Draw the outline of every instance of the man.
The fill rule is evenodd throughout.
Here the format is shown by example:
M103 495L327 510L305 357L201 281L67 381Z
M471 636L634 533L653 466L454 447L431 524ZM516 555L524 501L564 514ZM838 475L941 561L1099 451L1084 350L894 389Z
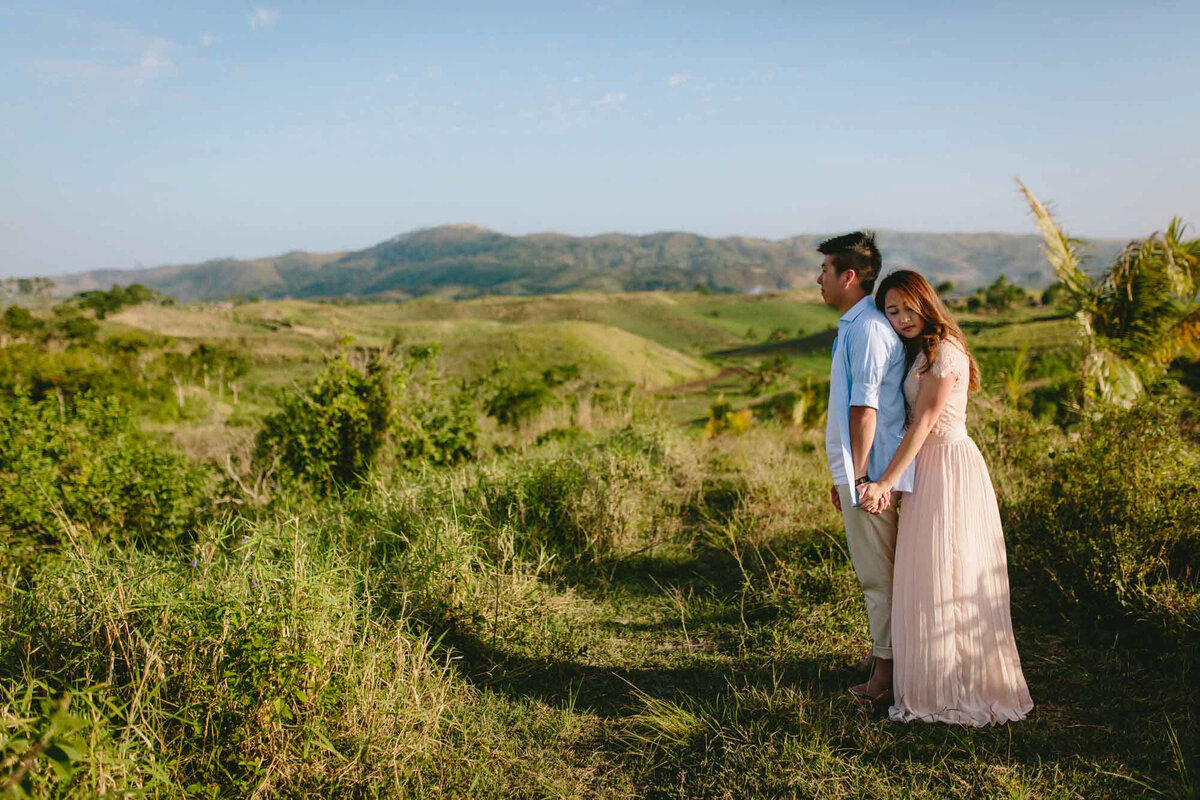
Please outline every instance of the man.
M863 589L873 644L871 653L860 666L871 671L867 682L850 688L858 702L880 702L890 699L892 670L891 599L897 524L895 505L875 516L859 507L857 487L879 478L895 453L904 435L906 418L902 387L906 369L905 348L882 312L875 307L871 294L881 269L881 258L872 233L855 232L829 239L817 248L825 256L818 281L824 302L842 312L833 350L826 435L827 458L832 475L831 502L842 514L852 563ZM912 466L895 486L897 492L912 490Z

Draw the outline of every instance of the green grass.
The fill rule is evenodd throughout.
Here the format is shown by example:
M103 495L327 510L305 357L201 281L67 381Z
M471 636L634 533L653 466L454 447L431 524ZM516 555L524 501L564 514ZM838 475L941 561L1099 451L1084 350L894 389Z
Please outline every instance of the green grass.
M380 468L360 491L320 502L287 491L207 525L180 551L117 550L64 520L64 546L23 567L0 558L0 784L19 773L33 797L447 797L1194 798L1200 778L1194 636L1082 604L1083 589L1046 584L1061 565L1047 562L1031 530L1009 530L1015 632L1036 709L1026 721L990 730L895 724L852 703L835 668L868 649L866 618L837 515L829 505L821 431L759 422L747 434L704 441L696 430L719 393L740 408L761 400L744 377L732 376L691 392L655 396L641 391L560 439L534 445L535 434L567 423L556 410L522 436L500 437L481 461L450 470ZM793 376L766 394L827 373L829 310L805 298L649 294L608 298L586 295L345 306L286 301L214 309L135 309L104 325L158 331L179 347L215 341L236 343L254 358L238 407L193 387L210 414L168 426L200 458L242 448L276 392L311 373L342 333L366 345L440 342L449 373L476 375L500 357L525 376L560 363L577 363L589 381L654 389L715 374L721 364L753 369L778 353L789 358ZM996 381L1023 345L1035 356L1032 381L1054 376L1056 352L1071 341L1070 320L1023 308L1008 315L966 315L963 322L991 393L973 401L972 423L1007 519L1023 525L1055 494L1052 452L1067 453L1072 439L1005 408ZM1176 558L1168 580L1148 588L1093 569L1165 619L1194 605L1194 575ZM1072 499L1113 541L1103 494ZM1132 518L1170 523L1171 509L1149 497ZM1107 541L1076 520L1080 546ZM783 342L761 341L776 326L793 331ZM1054 593L1069 590L1076 604L1050 602ZM1185 475L1171 497L1191 498Z
M334 304L289 300L245 304L224 312L207 306L176 308L138 307L124 311L106 325L114 329L140 329L175 336L182 347L201 342L229 342L251 354L255 364L243 383L246 408L236 418L266 414L274 407L274 393L311 373L342 336L360 345L378 347L396 339L408 344L440 344L445 372L470 379L487 373L498 360L507 364L516 380L534 378L549 366L577 364L586 380L612 387L634 386L655 391L713 375L721 365L757 368L772 357L785 356L793 382L825 379L836 312L824 305L813 290L757 296L687 293L575 294L522 297L491 297L459 302L425 298L399 303ZM1020 307L1004 313L959 314L990 390L1000 392L1018 350L1027 344L1031 349L1028 383L1044 387L1024 401L1040 414L1051 414L1056 383L1068 377L1052 353L1074 342L1073 321L1050 309ZM722 393L740 409L759 400L746 379L734 379L703 389L664 397L665 414L679 424L706 418L709 405ZM765 341L776 329L787 332L781 341Z
M285 503L269 516L205 530L190 552L174 557L99 549L84 542L39 568L39 592L25 595L9 582L3 607L6 733L0 752L12 752L16 735L61 744L71 778L54 777L47 758L34 762L34 796L126 791L140 786L152 796L611 797L1186 797L1197 766L1185 743L1196 736L1191 663L1163 650L1127 647L1103 627L1075 627L1031 612L1023 585L1014 594L1016 635L1036 708L1027 721L989 730L893 724L852 704L833 666L859 657L867 647L865 614L826 489L820 442L773 428L705 444L646 422L631 432L595 435L573 446L549 445L460 470L413 479L386 475L374 489L320 506ZM533 512L554 507L558 527L597 536L592 549L574 552L540 536ZM62 697L73 697L65 716L37 699Z

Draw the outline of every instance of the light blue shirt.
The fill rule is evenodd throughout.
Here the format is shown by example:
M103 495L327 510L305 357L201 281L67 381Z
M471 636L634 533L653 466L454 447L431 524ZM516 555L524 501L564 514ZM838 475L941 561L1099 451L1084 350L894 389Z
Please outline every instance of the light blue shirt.
M871 296L867 295L840 318L833 349L826 435L826 446L828 461L835 485L849 485L856 506L858 493L854 488L853 464L849 426L851 405L876 408L876 430L868 460L868 476L878 481L895 454L906 430L906 417L903 386L906 370L905 347L882 312L877 309ZM893 490L907 492L912 490L914 468L911 463L897 482Z

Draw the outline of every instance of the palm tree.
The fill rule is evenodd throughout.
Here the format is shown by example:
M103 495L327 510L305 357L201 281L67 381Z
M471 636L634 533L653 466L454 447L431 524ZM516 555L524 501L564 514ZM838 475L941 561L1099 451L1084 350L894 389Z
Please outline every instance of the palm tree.
M1084 243L1067 235L1046 207L1017 179L1042 235L1045 255L1056 273L1079 327L1082 356L1080 366L1080 401L1083 408L1098 403L1129 406L1148 384L1162 377L1171 362L1182 355L1196 353L1200 347L1200 239L1185 240L1186 225L1174 218L1165 231L1128 243L1115 262L1096 279L1082 269Z

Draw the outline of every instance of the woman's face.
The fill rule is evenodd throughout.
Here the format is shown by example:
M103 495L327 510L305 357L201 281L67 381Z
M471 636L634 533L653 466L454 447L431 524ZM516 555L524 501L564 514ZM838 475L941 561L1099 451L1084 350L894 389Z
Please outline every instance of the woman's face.
M920 335L925 327L925 319L904 300L900 292L895 289L890 289L885 296L885 312L893 328L902 338L911 339Z

